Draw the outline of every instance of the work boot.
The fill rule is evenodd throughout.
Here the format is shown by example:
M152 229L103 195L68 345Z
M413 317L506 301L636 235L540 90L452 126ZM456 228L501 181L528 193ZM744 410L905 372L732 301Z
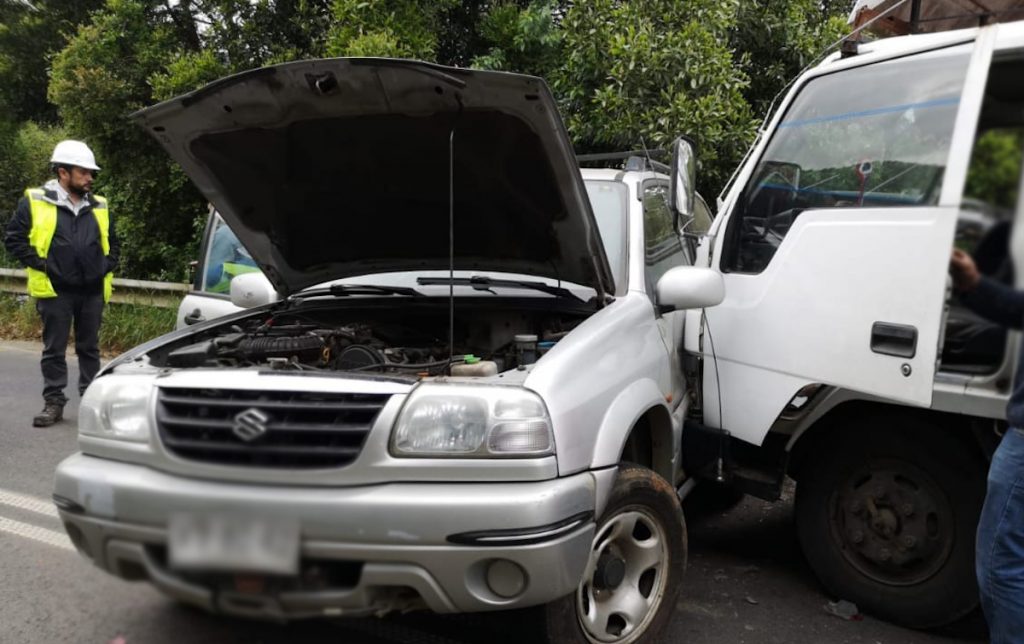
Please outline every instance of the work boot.
M61 420L63 416L63 405L57 402L51 401L46 401L43 410L33 418L33 426L38 427L45 427L50 426Z

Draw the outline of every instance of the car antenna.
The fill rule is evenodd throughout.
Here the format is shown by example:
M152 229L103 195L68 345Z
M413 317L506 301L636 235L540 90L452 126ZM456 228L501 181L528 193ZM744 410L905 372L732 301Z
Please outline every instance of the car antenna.
M457 91L454 95L458 105L458 110L452 124L449 136L449 246L449 354L447 365L448 375L451 375L451 370L454 359L454 235L454 141L457 123L463 111L463 106L461 96Z

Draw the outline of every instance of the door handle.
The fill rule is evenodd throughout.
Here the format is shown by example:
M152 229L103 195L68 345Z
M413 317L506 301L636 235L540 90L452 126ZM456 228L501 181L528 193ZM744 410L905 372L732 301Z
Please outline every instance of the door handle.
M913 358L916 354L916 347L918 335L918 330L913 326L882 322L875 322L872 327L871 342L871 350L879 354L907 358Z
M193 312L185 316L183 320L186 325L191 325L206 321L202 315L200 309L196 308Z

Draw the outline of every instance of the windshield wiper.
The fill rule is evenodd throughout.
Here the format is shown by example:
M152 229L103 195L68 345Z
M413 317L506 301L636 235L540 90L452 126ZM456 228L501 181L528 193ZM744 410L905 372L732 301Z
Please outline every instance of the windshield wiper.
M393 295L423 297L422 293L410 287L376 285L370 284L334 284L328 287L304 290L290 295L287 300L300 299L311 297L331 296L342 297L356 295Z
M561 298L569 298L583 303L587 302L565 288L554 286L541 282L518 280L497 279L481 276L451 278L447 277L417 277L417 283L424 286L435 285L469 286L475 290L492 292L493 287L506 288L519 288L540 291Z

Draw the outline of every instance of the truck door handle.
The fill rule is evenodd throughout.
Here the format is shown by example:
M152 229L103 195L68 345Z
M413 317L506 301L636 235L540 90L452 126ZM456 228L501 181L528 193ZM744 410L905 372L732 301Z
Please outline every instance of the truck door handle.
M202 315L200 309L196 308L193 312L185 316L183 320L186 325L191 325L206 321Z
M906 358L913 358L916 354L916 348L918 332L914 326L882 322L875 322L872 327L871 342L871 350L876 353Z

